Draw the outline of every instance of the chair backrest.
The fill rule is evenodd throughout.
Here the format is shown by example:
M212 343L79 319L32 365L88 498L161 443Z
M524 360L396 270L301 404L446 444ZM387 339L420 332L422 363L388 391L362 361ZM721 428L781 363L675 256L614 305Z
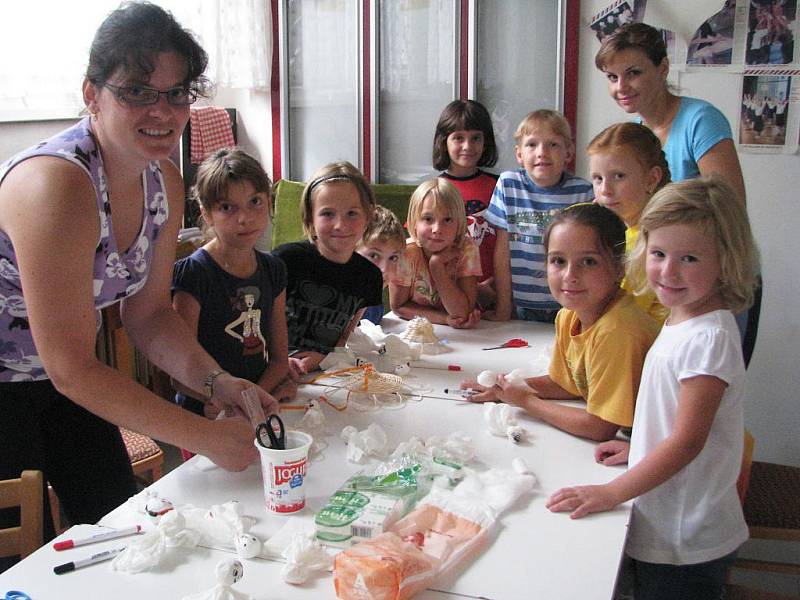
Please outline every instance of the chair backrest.
M41 471L24 470L20 478L0 481L0 509L20 506L20 526L0 529L0 557L5 557L19 555L24 558L40 547L43 542L43 475Z

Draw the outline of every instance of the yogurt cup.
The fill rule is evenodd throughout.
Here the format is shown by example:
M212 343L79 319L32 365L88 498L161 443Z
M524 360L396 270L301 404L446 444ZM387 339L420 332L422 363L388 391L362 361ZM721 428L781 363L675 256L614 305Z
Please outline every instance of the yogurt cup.
M263 447L254 439L255 447L259 449L264 492L267 510L277 514L285 514L297 512L305 506L305 482L309 450L314 439L307 433L294 430L286 430L286 449L282 450Z

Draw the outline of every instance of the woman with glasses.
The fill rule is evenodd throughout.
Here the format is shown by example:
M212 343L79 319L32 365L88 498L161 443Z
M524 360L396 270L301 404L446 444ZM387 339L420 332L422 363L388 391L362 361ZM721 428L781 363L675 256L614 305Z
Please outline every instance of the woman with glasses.
M22 469L41 469L55 489L71 523L92 523L136 492L129 460L116 426L123 426L204 455L228 470L243 470L256 456L253 431L242 417L209 421L160 398L95 357L95 344L100 309L120 301L120 313L127 332L146 357L199 395L224 408L239 405L242 391L253 384L227 374L202 348L170 305L170 284L184 200L183 180L169 158L189 118L189 106L208 86L203 74L208 57L196 42L165 10L147 3L134 3L112 12L101 25L93 42L82 92L89 115L69 129L6 161L0 168L0 457L0 479L19 476ZM273 412L274 399L256 386L266 412Z

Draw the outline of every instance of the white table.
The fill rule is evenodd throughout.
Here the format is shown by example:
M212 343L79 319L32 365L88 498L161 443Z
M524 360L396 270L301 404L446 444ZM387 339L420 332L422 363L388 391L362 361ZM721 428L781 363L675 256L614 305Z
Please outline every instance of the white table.
M460 430L473 437L478 458L487 466L508 467L515 456L523 457L539 480L535 495L521 500L502 516L477 558L437 581L433 588L416 597L425 600L459 597L513 600L525 598L570 599L611 599L627 528L630 505L575 521L562 514L552 514L543 506L547 496L563 485L603 483L618 475L619 469L600 466L593 462L593 443L562 432L519 413L518 420L529 432L529 441L521 446L488 434L483 421L481 407L439 394L443 398L427 397L398 411L358 412L349 409L341 413L325 407L329 444L321 459L311 462L307 477L307 507L296 516L280 517L266 514L259 467L255 464L242 473L229 473L216 468L199 468L206 459L195 458L163 477L151 487L173 502L207 506L235 499L243 503L246 513L260 519L251 532L263 539L270 537L289 519L310 519L347 476L365 467L347 462L339 433L346 423L362 429L374 421L384 426L392 447L414 435L424 438ZM104 549L121 546L122 539L57 553L48 545L0 576L0 594L12 588L26 591L34 600L82 598L89 594L98 598L178 598L213 586L213 568L219 560L231 556L222 551L201 548L174 551L173 558L157 572L129 575L110 572L107 562L60 576L53 575L52 566ZM543 373L552 344L552 326L520 322L496 323L482 322L475 331L457 330L436 326L437 335L447 338L452 353L424 357L426 362L461 365L462 372L415 369L408 382L424 383L434 391L457 386L460 381L488 367L503 370L526 366ZM281 563L263 560L245 561L245 577L235 588L259 598L335 598L331 575L322 575L299 587L285 584L280 577ZM512 337L523 337L531 343L530 349L505 349L482 352L479 348L498 344ZM120 507L102 520L105 525L118 526L132 524L130 510ZM383 321L386 330L402 328L401 322L389 317ZM317 395L322 388L305 386L303 395ZM285 413L289 424L300 415L296 410ZM75 527L65 537L80 535Z

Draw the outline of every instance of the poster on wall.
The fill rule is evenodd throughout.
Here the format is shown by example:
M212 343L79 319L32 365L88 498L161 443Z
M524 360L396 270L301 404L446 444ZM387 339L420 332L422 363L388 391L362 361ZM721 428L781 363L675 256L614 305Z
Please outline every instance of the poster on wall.
M594 32L598 40L602 43L605 38L621 26L630 22L642 22L647 6L647 0L615 0L610 4L593 16L590 22L590 27ZM674 32L666 29L658 28L661 33L667 48L667 55L671 63L675 63L676 51L676 38Z
M793 154L797 152L800 129L800 82L800 70L790 69L781 70L771 69L747 69L743 77L740 112L738 140L739 151L745 153Z
M797 22L797 0L749 0L747 24L747 36L745 50L745 64L750 65L786 65L794 62L794 44L796 36Z
M591 19L590 24L591 29L595 32L597 39L602 43L604 39L618 28L626 23L635 21L634 14L636 0L615 0L613 3L598 13Z
M721 10L704 21L697 30L688 45L687 51L686 64L696 66L728 66L732 64L735 38L744 36L735 36L737 19L737 0L725 0ZM743 14L747 11L739 10L739 24L744 24ZM737 29L742 30L741 26Z

